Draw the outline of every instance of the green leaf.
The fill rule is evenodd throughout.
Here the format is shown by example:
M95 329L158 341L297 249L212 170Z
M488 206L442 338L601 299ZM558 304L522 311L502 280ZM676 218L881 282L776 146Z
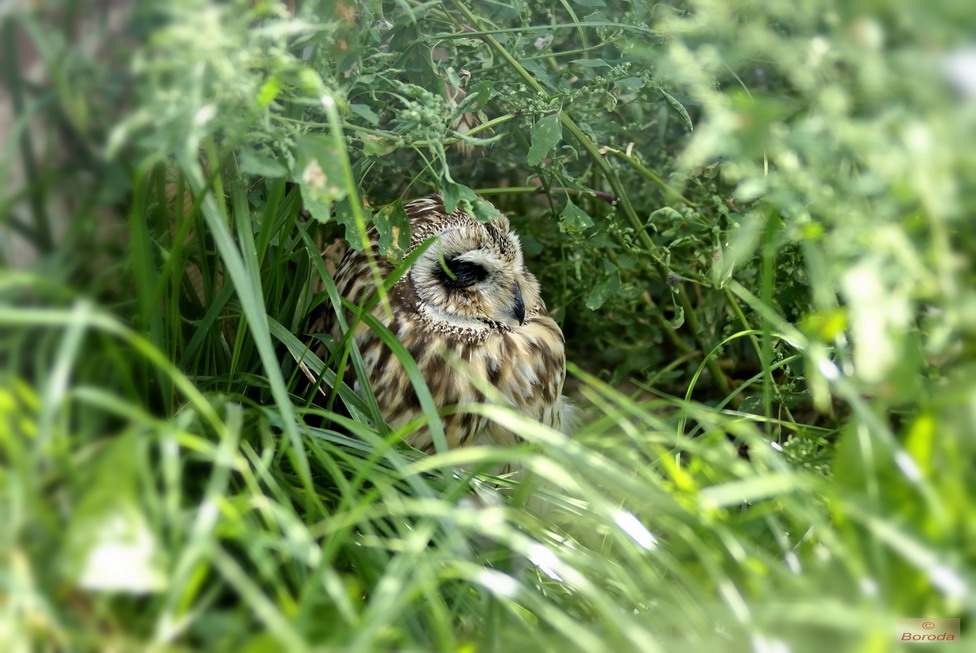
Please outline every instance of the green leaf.
M662 225L673 224L684 224L684 218L681 213L671 207L665 206L653 211L648 218L648 223L654 226L655 230L660 230Z
M355 223L355 219L351 204L351 199L347 197L334 205L334 218L336 222L344 227L344 238L349 245L355 249L361 251L363 250L363 245L357 227Z
M797 110L797 105L782 98L757 93L752 95L741 89L734 89L728 94L735 119L735 128L734 132L742 157L750 157L759 155L769 147L770 142L776 139L774 126L785 119Z
M326 222L330 221L332 204L346 197L347 191L342 179L341 157L334 149L331 139L317 135L305 135L298 138L296 150L296 165L293 171L293 177L300 187L305 206L317 221Z
M538 165L541 161L561 139L561 127L558 112L541 118L533 128L531 136L531 144L527 159L527 163L532 166Z
M625 93L635 93L645 86L645 80L639 77L628 77L614 82L618 89Z
M736 268L748 263L754 254L765 222L764 217L754 212L750 212L742 217L736 229L729 231L728 242L722 247L720 256L713 266L712 271L712 279L722 288L731 277Z
M392 152L396 149L396 145L394 141L378 136L366 133L363 137L363 154L370 157L377 157L384 156Z
M560 215L559 228L561 232L574 231L579 232L584 231L595 224L588 214L577 206L567 197L566 205Z
M478 197L472 204L474 217L480 222L486 223L505 217L494 205L480 197Z
M444 204L445 212L449 214L456 210L461 200L463 191L470 190L466 187L451 181L443 182L442 189L442 197Z
M373 221L379 236L379 249L381 254L389 260L396 262L401 260L409 247L411 238L409 220L401 201L397 201L380 209L373 217Z
M598 310L606 301L617 293L621 284L619 273L615 270L605 278L590 291L585 302L587 307L591 310Z
M239 162L239 168L244 174L259 176L267 178L282 178L287 176L288 172L286 167L271 157L258 150L249 148L245 148L240 151Z
M443 184L442 193L446 213L452 213L457 207L480 222L490 222L504 217L502 213L489 202L480 197L475 191L465 185L454 182L447 182Z
M257 100L259 105L263 108L267 107L277 98L280 93L282 88L281 81L276 77L272 76L262 85L258 93Z
M139 593L157 592L169 583L161 564L161 551L146 514L140 505L137 483L140 455L138 438L131 432L110 440L98 457L88 461L83 473L89 474L82 494L77 497L65 545L65 551L69 570L77 583L88 590Z
M578 59L572 60L571 64L572 63L585 67L591 68L604 67L611 67L605 60L601 59L588 59L584 58L582 59Z
M763 476L757 476L718 484L702 489L699 495L699 499L703 505L719 507L732 506L738 506L747 503L753 503L796 491L802 487L797 476L791 473L773 473Z
M678 305L675 309L675 314L673 318L667 321L673 329L677 329L684 325L685 320L684 308Z
M368 105L362 104L351 104L349 108L351 112L364 119L370 124L375 126L379 124L379 116Z
M473 95L477 98L477 105L473 108L476 110L482 108L493 98L499 94L494 87L494 82L490 80L484 80L470 87L468 94L469 97Z
M452 181L444 183L442 190L442 197L444 201L445 209L446 213L453 213L459 206L466 212L472 211L472 203L480 198L477 195L473 190L466 186Z
M673 110L678 114L688 131L693 131L694 129L691 119L685 107L664 89L659 87L659 90Z
M536 60L528 59L521 62L523 67L544 87L548 89L553 93L558 92L558 86L550 69Z

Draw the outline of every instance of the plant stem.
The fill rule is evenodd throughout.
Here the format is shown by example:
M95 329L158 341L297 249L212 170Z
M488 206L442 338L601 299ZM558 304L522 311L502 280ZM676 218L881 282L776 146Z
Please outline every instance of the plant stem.
M669 273L666 266L657 253L658 248L647 233L644 224L635 211L623 186L611 166L596 146L568 114L560 109L559 114L561 125L570 132L588 153L605 177L616 195L626 217L634 229L640 241L651 257L661 279L666 279ZM549 95L537 80L492 35L494 31L469 33L480 36L514 68L533 89L543 96ZM707 357L710 350L701 333L701 326L696 313L682 286L675 286L673 291L685 314L685 318L697 347ZM730 385L716 360L707 358L706 367L720 390L727 393ZM453 0L453 5L475 26L480 28L480 20L459 0ZM671 330L671 326L667 325L666 329Z
M498 187L481 189L477 189L476 192L481 195L506 195L555 193L570 194L582 196L593 196L608 203L614 203L617 199L611 194L590 189L570 189L559 187L555 187L548 190L540 186L520 186L518 187Z
M518 33L575 28L582 26L589 27L606 27L635 32L649 36L661 38L657 32L640 26L604 21L588 21L584 23L564 23L485 30L481 29L448 34L437 34L429 36L424 40L433 41L479 37L490 37L495 34ZM460 8L473 23L478 19L465 8L460 7L459 3L455 1L454 4Z
M618 39L609 39L605 42L602 42L598 45L592 46L537 55L522 58L522 61L549 60L559 57L575 55L591 51L605 46L616 41ZM471 71L473 76L490 72L505 65L503 64L498 64Z
M766 218L767 222L761 250L762 268L761 290L763 303L769 306L773 306L773 285L775 280L776 236L779 225L778 214L771 209ZM771 420L773 408L772 404L773 380L771 367L772 361L772 326L769 320L762 319L761 362L764 373L763 392L763 400L766 420Z
M34 226L32 233L34 244L40 252L49 253L53 248L53 237L46 206L44 201L46 185L40 182L31 133L25 124L20 135L20 147L31 207L34 219ZM12 17L4 20L3 39L4 44L5 74L9 85L13 115L17 118L25 109L21 72L18 56L17 41Z
M661 187L665 192L674 196L687 205L693 207L698 207L699 205L689 199L673 188L657 174L644 166L634 158L615 148L606 148L606 151L616 155L629 163L641 174L648 179Z
M421 140L403 144L397 133L370 128L344 121L342 125L344 129L348 129L352 131L371 135L397 142L399 147L426 147L436 142L447 146L463 140L455 137L434 140ZM497 117L468 130L467 135L471 136L517 117L518 113L511 113Z

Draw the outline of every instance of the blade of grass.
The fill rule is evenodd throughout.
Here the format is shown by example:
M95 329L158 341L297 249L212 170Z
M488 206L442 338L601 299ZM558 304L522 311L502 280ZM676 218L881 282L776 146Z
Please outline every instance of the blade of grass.
M296 423L296 417L273 349L260 283L253 283L258 271L250 272L223 218L221 209L213 194L205 190L205 178L198 162L189 158L183 158L181 166L195 193L204 193L201 212L214 239L240 301L270 385L272 395L285 420L284 429L291 441L290 455L294 457L296 467L310 497L314 496L311 473Z

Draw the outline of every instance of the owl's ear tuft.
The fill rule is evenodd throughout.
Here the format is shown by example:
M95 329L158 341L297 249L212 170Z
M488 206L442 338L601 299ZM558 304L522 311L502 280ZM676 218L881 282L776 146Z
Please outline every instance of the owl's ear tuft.
M503 233L509 233L511 229L510 222L507 216L501 214L499 218L489 223L491 225L496 228Z

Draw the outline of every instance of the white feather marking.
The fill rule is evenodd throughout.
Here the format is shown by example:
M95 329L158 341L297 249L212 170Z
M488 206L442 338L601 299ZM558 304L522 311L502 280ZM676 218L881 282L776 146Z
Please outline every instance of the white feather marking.
M433 322L445 324L462 329L466 329L478 331L487 331L489 326L478 320L466 318L458 315L445 312L435 305L430 303L422 303L419 307L420 314Z
M575 405L566 397L562 396L559 400L560 412L557 416L559 420L555 425L563 434L571 436L575 434L579 426L580 421L581 409Z
M534 386L540 383L539 379L532 364L528 362L523 361L519 363L519 375L522 381L526 382Z

